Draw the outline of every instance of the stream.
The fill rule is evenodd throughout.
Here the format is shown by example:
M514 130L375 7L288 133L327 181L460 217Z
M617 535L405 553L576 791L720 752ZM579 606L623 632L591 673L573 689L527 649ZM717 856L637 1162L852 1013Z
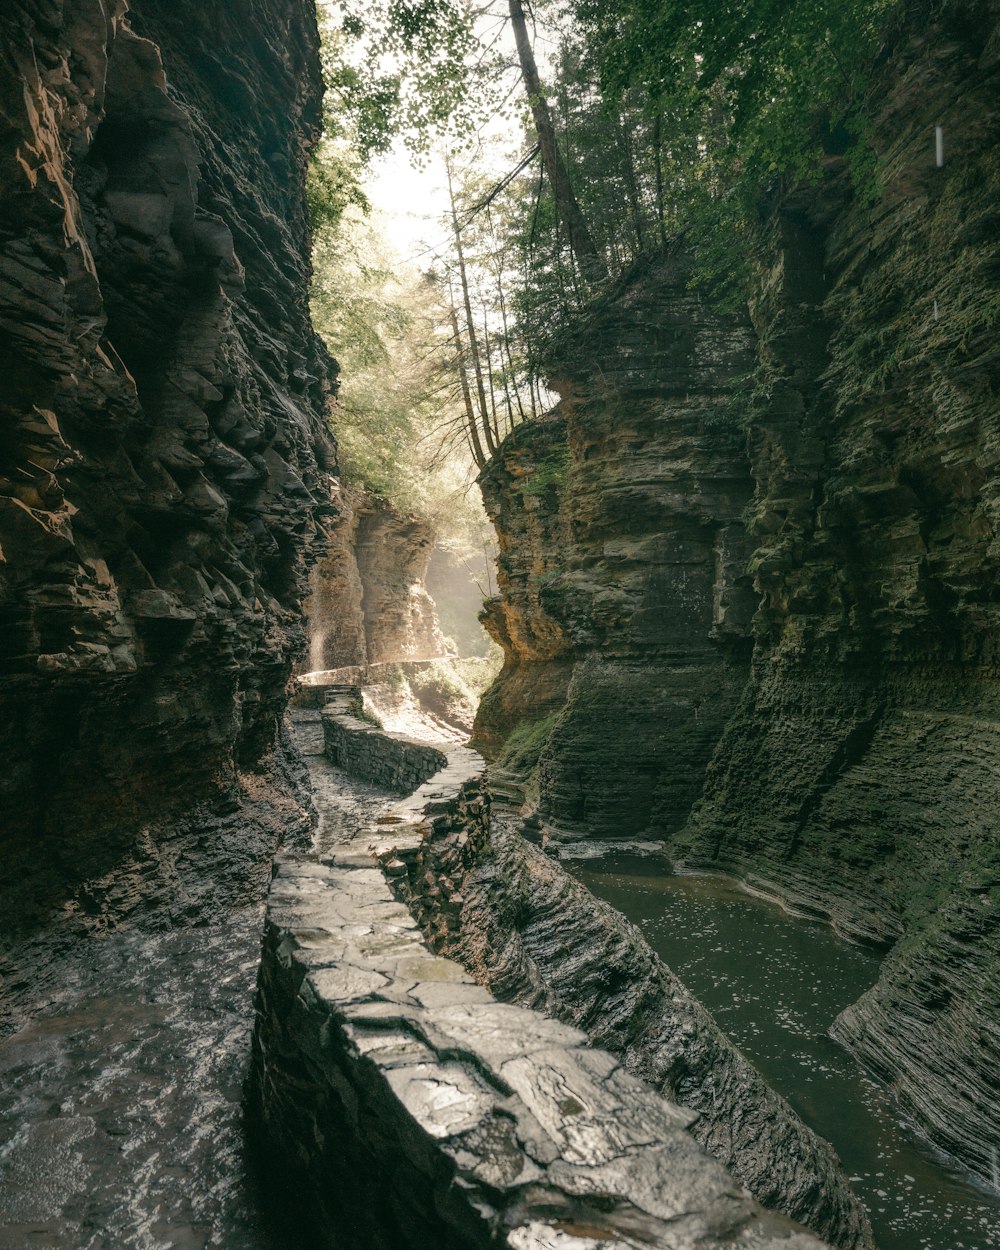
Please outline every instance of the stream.
M713 1014L720 1026L813 1129L834 1144L858 1195L868 1208L880 1250L996 1250L1000 1245L1000 1197L987 1193L955 1173L899 1121L888 1095L825 1033L837 1014L877 980L879 960L872 952L838 938L828 926L796 919L769 901L752 896L727 879L708 876L662 876L651 859L614 854L602 860L569 861L564 865L596 895L607 901L639 927L652 947Z
M0 1042L0 1250L302 1250L310 1243L287 1210L274 1217L257 1189L245 1139L242 1099L253 1024L253 1003L264 911L262 903L223 914L211 925L155 931L131 924L108 937L67 944L54 933L55 950L21 951L17 976L33 988L23 993L26 1024ZM327 844L370 822L395 797L347 777L315 754L322 747L316 716L300 727L300 743L310 759L321 815L319 839Z

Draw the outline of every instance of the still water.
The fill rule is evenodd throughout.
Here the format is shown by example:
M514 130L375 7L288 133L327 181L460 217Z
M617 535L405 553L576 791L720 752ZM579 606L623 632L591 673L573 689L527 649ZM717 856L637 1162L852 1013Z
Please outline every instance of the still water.
M634 921L653 948L711 1012L726 1033L813 1129L832 1142L870 1215L880 1250L1000 1250L1000 1198L984 1192L954 1173L901 1125L883 1089L867 1078L850 1056L825 1035L835 1016L877 980L878 960L871 952L839 939L828 927L799 920L719 877L659 876L653 860L614 855L600 861L569 862L565 865L596 894Z

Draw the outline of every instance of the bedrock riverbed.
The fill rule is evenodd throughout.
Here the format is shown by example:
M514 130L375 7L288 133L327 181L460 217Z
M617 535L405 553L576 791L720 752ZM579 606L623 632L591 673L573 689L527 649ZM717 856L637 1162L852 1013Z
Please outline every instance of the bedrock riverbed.
M199 926L154 928L137 918L103 939L70 937L59 928L36 938L4 963L7 1035L0 1043L0 1250L24 1250L31 1245L57 1250L144 1250L165 1246L190 1250L303 1250L312 1234L296 1222L300 1213L261 1192L245 1130L242 1099L249 1058L264 908L262 879L256 896L231 909L219 908ZM339 829L362 828L393 799L391 795L356 781L327 763L315 778L327 826L319 825L320 846ZM304 752L322 751L306 724L298 739Z

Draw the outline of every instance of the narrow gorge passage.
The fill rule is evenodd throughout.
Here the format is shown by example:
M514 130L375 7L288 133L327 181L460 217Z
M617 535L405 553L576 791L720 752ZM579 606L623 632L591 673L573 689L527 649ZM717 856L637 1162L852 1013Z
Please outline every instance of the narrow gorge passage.
M715 1017L720 1026L813 1129L832 1143L869 1213L880 1250L991 1250L1000 1244L1000 1199L959 1176L903 1125L885 1090L866 1076L854 1060L825 1034L838 1013L876 981L879 960L871 951L838 938L828 927L797 918L723 877L691 875L664 876L651 859L613 853L600 860L567 860L566 867L595 893L637 924L648 942Z
M264 901L226 913L204 926L153 931L135 924L103 940L51 949L39 939L35 962L23 959L9 987L36 982L37 989L20 997L20 1014L30 1022L0 1043L0 1250L103 1250L125 1246L145 1250L302 1250L309 1242L271 1195L261 1195L249 1155L242 1105L249 1058ZM331 845L369 822L395 797L354 779L320 759L322 736L316 741L317 714L299 714L300 745L310 761L319 809L318 847Z
M0 52L0 1250L786 1250L1000 1250L1000 0L295 0L1 0ZM601 857L654 842L657 868L594 858L571 875L550 851ZM811 928L718 883L724 876L831 925Z

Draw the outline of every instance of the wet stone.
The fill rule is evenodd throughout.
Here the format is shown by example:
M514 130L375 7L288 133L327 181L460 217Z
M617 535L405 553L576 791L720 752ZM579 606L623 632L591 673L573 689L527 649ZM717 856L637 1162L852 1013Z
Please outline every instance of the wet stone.
M325 852L326 862L281 860L269 899L251 1101L277 1159L296 1159L323 1228L352 1227L358 1246L382 1243L409 1250L433 1246L508 1247L512 1250L575 1250L580 1247L720 1250L736 1238L749 1250L821 1250L819 1242L785 1224L769 1227L753 1203L684 1131L692 1118L620 1068L615 1058L591 1048L584 1033L528 1009L497 1002L460 964L430 951L410 911L392 891L410 889L403 853L421 856L418 881L427 900L456 893L464 856L485 837L485 809L475 790L483 764L473 752L450 753L448 766L407 800L370 812L367 824ZM361 731L369 769L386 738L366 724ZM376 827L379 815L400 816L409 830ZM431 809L438 834L427 843L424 820ZM324 822L324 786L315 786ZM314 776L328 766L314 756ZM330 820L323 837L338 837ZM303 1062L312 1076L303 1084Z

